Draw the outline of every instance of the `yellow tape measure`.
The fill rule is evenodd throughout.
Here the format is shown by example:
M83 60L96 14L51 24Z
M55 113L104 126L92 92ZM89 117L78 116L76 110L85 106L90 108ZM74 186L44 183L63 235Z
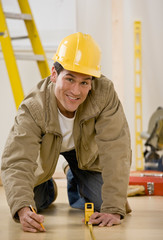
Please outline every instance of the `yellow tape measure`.
M88 224L89 229L90 231L90 235L92 240L96 240L94 235L93 232L93 228L92 224L89 224L88 223L91 215L94 213L94 204L92 203L85 203L85 224Z

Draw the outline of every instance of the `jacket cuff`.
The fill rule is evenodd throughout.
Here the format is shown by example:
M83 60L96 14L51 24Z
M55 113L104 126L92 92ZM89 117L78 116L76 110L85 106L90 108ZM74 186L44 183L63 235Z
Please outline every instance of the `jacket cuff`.
M115 208L103 208L99 211L102 213L117 214L119 214L122 220L125 216L127 214L123 211L119 209Z
M35 203L33 200L32 202L28 203L30 202L22 202L21 204L17 205L16 205L11 209L11 213L14 221L16 222L20 222L19 218L18 213L19 210L25 207L29 207L31 205L36 209Z

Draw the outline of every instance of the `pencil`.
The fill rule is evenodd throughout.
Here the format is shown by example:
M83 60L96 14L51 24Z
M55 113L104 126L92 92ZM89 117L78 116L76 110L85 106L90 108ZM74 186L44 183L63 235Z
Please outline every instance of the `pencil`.
M29 205L29 206L32 211L32 212L36 213L36 212L32 206L33 205ZM45 230L45 228L41 222L40 224L43 230Z

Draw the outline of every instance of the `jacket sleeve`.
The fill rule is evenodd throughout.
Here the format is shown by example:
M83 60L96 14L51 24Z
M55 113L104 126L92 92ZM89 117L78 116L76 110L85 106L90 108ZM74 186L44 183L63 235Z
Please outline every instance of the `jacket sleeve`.
M96 141L98 145L100 163L102 167L103 186L102 187L102 197L103 203L101 207L101 212L110 213L115 213L120 214L123 218L127 212L125 208L127 199L127 190L128 184L131 159L130 136L128 126L124 112L121 104L114 89L112 82L107 91L107 93L105 106L101 113L97 119L96 126Z
M40 146L41 136L41 128L37 125L35 120L31 114L25 104L22 104L15 119L14 125L11 130L6 143L4 151L2 157L1 172L2 170L2 179L6 194L7 199L12 215L15 220L19 220L18 219L17 211L23 207L31 205L35 207L34 196L33 190L35 181L35 177L34 173L37 167L36 161L38 156Z

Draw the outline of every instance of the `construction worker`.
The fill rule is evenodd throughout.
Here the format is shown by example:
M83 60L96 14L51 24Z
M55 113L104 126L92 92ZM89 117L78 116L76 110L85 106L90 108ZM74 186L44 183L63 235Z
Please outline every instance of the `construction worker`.
M68 164L67 178L68 196L70 205L75 208L84 209L85 202L93 202L95 207L95 212L90 219L90 223L102 226L111 226L115 224L120 224L121 220L130 209L127 207L127 192L131 159L130 136L127 121L122 106L114 89L113 83L100 73L100 60L101 54L98 45L90 35L78 32L63 39L60 44L54 57L54 65L52 66L51 75L37 84L37 86L28 94L19 107L15 121L8 138L2 158L2 179L11 213L14 219L22 224L22 230L32 232L45 231L40 224L44 221L44 216L31 211L31 204L37 212L46 208L55 200L57 193L57 187L52 177L55 170L60 153L64 156Z

